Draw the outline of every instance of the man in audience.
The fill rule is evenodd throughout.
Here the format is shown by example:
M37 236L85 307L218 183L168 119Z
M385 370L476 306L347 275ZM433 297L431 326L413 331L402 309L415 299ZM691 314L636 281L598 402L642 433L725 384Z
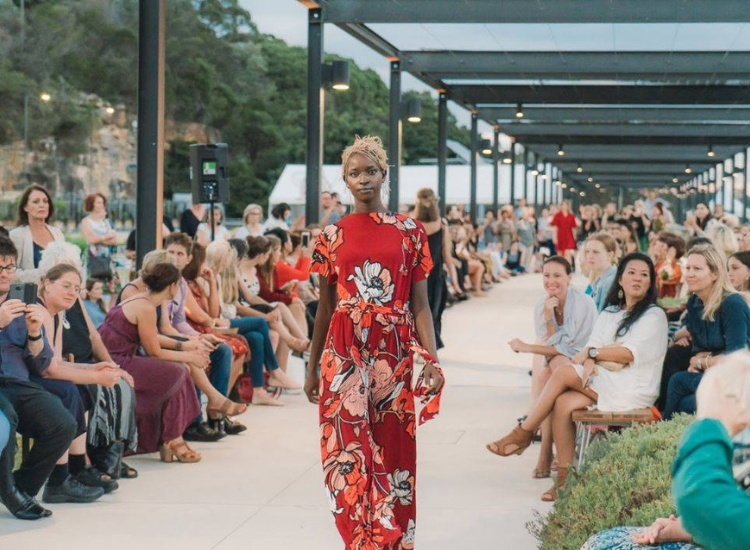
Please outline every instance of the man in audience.
M7 298L16 269L17 251L11 241L0 237L0 392L6 404L3 411L18 432L33 439L34 445L14 477L12 471L16 451L15 438L11 437L0 459L0 500L17 518L32 520L50 516L51 512L40 505L34 498L47 480L57 461L67 450L76 433L76 422L58 398L29 380L31 373L42 375L50 368L54 354L42 329L44 314L42 306L36 304L28 305L20 300Z
M172 326L180 334L185 337L203 339L212 350L210 355L211 369L209 376L212 385L224 396L228 395L230 388L228 388L231 373L233 356L231 348L222 341L211 334L200 334L191 327L187 321L185 308L197 312L200 306L196 302L193 294L189 292L185 279L181 277L178 293L169 305L169 316ZM171 233L165 240L166 250L173 263L181 272L191 260L192 241L185 233ZM227 435L211 429L203 420L202 414L193 422L182 435L187 441L216 441Z

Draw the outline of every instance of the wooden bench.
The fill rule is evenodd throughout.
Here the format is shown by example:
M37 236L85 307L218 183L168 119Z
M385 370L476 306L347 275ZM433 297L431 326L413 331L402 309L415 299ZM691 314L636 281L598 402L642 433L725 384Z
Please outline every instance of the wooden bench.
M581 467L585 460L585 454L596 433L605 433L611 427L627 427L636 424L645 424L653 422L657 419L650 408L643 408L622 412L605 412L597 410L581 410L573 412L572 419L577 425L576 441L577 445L577 467Z

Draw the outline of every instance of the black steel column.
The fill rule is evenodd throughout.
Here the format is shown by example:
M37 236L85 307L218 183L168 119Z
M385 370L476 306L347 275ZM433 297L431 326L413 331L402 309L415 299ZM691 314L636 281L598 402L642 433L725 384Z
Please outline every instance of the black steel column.
M447 206L446 172L447 156L447 95L444 91L439 94L438 113L438 192L441 214L442 216L446 216Z
M305 220L307 224L319 222L319 204L321 173L323 161L324 95L322 78L323 66L323 50L324 28L321 9L309 9L308 26L308 67L306 159L306 189Z
M500 166L499 145L499 137L500 131L498 126L494 126L493 137L493 151L492 155L493 167L493 180L492 211L496 214L499 207L499 170Z
M471 117L471 142L470 183L470 200L469 211L473 222L477 221L476 214L477 216L477 155L479 146L478 139L478 116L476 112L472 112Z
M743 207L742 218L743 222L747 223L748 218L747 214L748 206L748 176L749 172L748 167L748 158L747 147L745 147L743 151L744 168L743 189L743 194L742 199Z
M523 192L523 197L528 203L528 159L529 155L528 150L525 146L524 149L524 154L523 158L524 164Z
M514 208L515 204L515 170L516 166L515 162L516 152L516 145L515 141L513 141L510 149L511 161L510 165L511 169L510 184L510 198L509 202Z
M736 169L736 163L735 161L736 157L732 157L732 173L730 177L730 183L728 197L729 195L729 206L728 211L734 214L735 212L735 199L734 184L734 180Z
M136 226L138 230L136 236L137 265L140 266L144 255L161 245L163 210L164 125L164 62L165 0L140 0L139 5L138 123L137 140Z
M390 66L390 93L389 116L389 130L388 153L390 164L390 190L389 209L394 212L398 212L399 206L399 183L401 159L402 124L401 115L401 74L400 61L391 61Z

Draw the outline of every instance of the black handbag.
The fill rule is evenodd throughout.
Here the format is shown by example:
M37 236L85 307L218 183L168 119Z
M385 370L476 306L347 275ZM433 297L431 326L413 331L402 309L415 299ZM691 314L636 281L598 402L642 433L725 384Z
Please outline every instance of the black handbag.
M89 251L88 266L89 276L92 278L99 279L105 281L109 281L113 278L113 274L111 260L109 257L105 257L93 255Z

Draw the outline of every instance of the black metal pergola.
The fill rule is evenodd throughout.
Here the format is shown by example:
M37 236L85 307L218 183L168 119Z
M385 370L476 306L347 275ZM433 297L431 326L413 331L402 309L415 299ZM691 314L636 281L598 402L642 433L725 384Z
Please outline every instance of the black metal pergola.
M401 50L375 30L398 24L442 25L479 24L547 25L554 29L567 24L750 23L750 11L745 0L586 0L298 0L309 9L309 55L307 153L307 220L317 222L322 154L322 63L324 24L334 24L388 59L391 71L390 129L388 142L392 181L391 209L398 208L401 117L400 109L401 73L407 71L439 93L437 158L439 196L445 197L446 122L448 101L453 101L472 112L470 211L477 215L476 162L479 148L478 125L480 119L494 126L494 187L492 208L497 208L500 184L498 137L501 132L512 137L511 174L506 184L512 199L523 196L538 205L564 198L576 198L598 190L622 201L622 190L629 187L672 188L679 210L712 199L735 209L734 177L743 178L741 218L747 219L747 147L750 143L750 57L746 51L617 50L612 44L599 51L519 51L500 48L490 51L467 47L436 50ZM517 182L515 163L523 148L524 176Z

